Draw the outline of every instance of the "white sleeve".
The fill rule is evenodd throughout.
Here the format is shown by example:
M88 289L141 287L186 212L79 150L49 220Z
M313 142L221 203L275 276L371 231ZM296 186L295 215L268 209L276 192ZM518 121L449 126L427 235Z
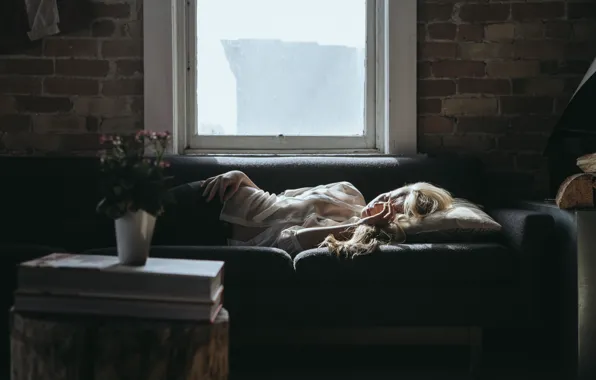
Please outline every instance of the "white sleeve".
M300 230L305 228L301 226L293 226L288 228L281 231L278 238L276 242L277 247L284 250L293 257L304 250L301 246L295 234Z

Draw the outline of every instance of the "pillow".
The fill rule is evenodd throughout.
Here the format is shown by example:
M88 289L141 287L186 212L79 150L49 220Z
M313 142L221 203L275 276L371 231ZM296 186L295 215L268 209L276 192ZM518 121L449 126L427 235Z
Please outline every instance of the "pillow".
M502 226L482 210L481 207L465 199L455 198L451 208L432 214L420 220L408 222L402 225L406 235L406 243L442 243L465 242L476 242L497 241Z

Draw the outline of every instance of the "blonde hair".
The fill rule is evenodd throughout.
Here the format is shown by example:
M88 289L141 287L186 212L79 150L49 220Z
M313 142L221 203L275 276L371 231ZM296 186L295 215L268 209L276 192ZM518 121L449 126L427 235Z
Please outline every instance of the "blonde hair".
M406 235L401 225L410 220L421 219L428 215L451 207L453 199L450 193L446 190L425 182L418 182L399 189L407 192L403 204L403 214L397 215L395 219L386 226L381 227L377 226L361 225L355 228L349 239L345 240L339 240L332 235L327 236L319 247L325 247L340 257L350 258L355 256L369 254L374 251L381 245L405 242Z

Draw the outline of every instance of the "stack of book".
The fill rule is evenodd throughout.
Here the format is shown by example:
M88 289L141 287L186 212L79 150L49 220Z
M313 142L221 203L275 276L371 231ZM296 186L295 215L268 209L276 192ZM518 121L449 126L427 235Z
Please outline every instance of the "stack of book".
M149 258L146 265L137 267L121 265L117 257L109 256L54 253L47 256L19 264L18 271L18 285L15 294L14 311L20 311L69 314L86 314L110 316L138 317L156 319L207 321L213 322L222 306L223 296L223 262L217 261Z

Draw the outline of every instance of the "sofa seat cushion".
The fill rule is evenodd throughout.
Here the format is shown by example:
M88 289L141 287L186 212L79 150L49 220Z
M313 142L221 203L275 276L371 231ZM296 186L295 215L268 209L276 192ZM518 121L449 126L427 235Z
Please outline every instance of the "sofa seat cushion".
M404 244L383 246L377 251L369 255L357 256L352 259L339 259L325 248L312 249L300 253L293 261L297 277L302 281L327 282L331 280L342 279L367 283L374 282L402 282L426 284L428 286L434 283L457 285L473 283L509 283L516 277L516 254L505 246L494 243L467 243L463 244Z

